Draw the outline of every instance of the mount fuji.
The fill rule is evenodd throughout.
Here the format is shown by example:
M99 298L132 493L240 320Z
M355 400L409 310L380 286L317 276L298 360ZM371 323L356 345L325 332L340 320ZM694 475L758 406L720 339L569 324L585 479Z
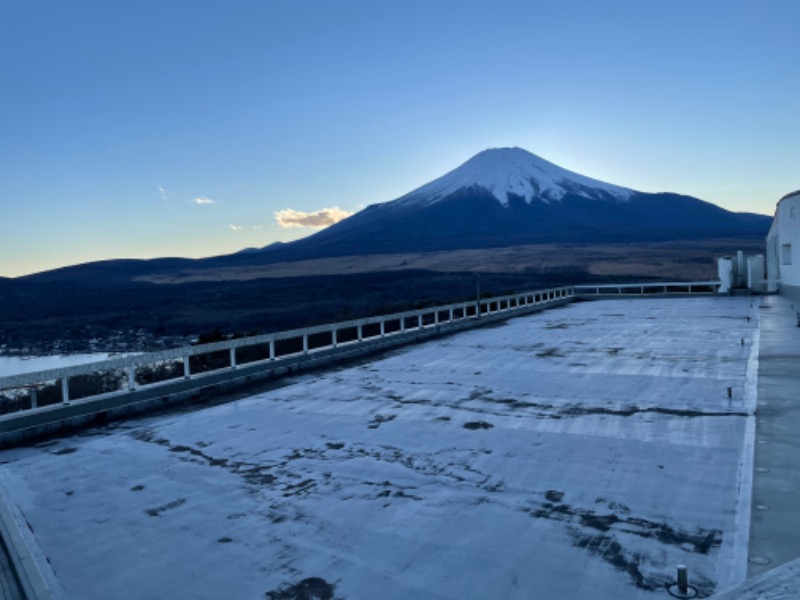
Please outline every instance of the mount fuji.
M520 148L497 148L481 152L447 174L393 201L369 206L360 212L316 234L281 247L278 251L297 258L496 247L543 243L596 243L681 240L720 238L755 238L765 236L771 222L770 217L748 213L734 213L693 197L670 193L646 193L600 181L569 171Z
M111 260L72 266L24 277L31 281L124 281L139 277L168 277L181 272L217 272L231 267L244 268L311 259L492 248L562 243L579 245L724 239L735 247L739 240L751 243L765 239L772 218L748 213L734 213L696 198L672 193L645 193L586 177L558 166L520 148L486 149L445 175L393 201L373 205L313 235L288 243L277 243L232 254L200 259L167 258L146 260Z

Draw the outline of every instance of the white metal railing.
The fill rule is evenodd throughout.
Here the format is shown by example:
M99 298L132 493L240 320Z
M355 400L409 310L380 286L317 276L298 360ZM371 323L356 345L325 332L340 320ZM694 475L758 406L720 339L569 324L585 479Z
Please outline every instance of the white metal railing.
M197 378L227 370L233 372L240 367L255 365L280 366L281 361L353 344L357 344L472 319L477 323L480 316L511 312L523 312L527 309L572 298L575 294L573 286L566 286L433 307L403 312L231 340L127 356L84 364L0 377L0 390L24 390L30 395L31 410L43 408L37 405L37 393L41 388L60 382L61 404L70 404L70 378L110 372L121 372L118 390L86 396L86 400L128 393L137 389L174 382L180 379L180 375L162 381L145 384L136 381L136 370L171 361L176 367L182 362L182 379ZM228 351L227 365L199 373L192 373L190 358ZM245 348L260 347L265 358L242 363L237 361L237 355ZM278 342L292 339L299 350L282 353L278 351ZM329 335L329 342L313 347L310 342L312 336Z
M675 282L658 282L618 284L606 284L580 285L574 286L575 295L582 296L622 295L641 296L652 294L669 294L718 293L722 283L718 280L711 281Z

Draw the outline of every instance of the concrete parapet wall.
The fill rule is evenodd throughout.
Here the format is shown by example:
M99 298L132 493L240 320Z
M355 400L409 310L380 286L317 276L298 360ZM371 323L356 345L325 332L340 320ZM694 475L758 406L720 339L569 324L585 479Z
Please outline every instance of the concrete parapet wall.
M20 591L26 600L64 600L66 596L61 585L38 545L24 517L17 506L12 503L4 486L0 484L0 537L5 545Z
M461 303L271 334L121 358L65 368L0 378L0 390L34 386L60 379L66 402L34 408L0 416L0 448L36 438L150 411L210 395L221 390L302 370L324 366L424 340L569 303L574 299L573 288L565 287L481 300L481 315L477 316L476 302ZM132 373L131 368L166 360L184 361L186 376L138 387L134 385L109 393L78 400L69 400L67 380L71 377L120 369ZM195 375L188 372L189 357L220 351L231 351L230 366ZM259 344L269 344L271 358L243 364L236 364L235 349ZM275 342L287 339L303 339L303 351L280 356L275 356ZM331 344L316 348L308 348L309 335L331 333ZM335 332L353 328L358 330L358 338L338 344ZM364 326L380 324L380 332L368 337L362 335ZM384 331L384 324L400 321L399 330L388 333Z
M800 558L750 579L735 588L713 596L713 600L795 600L800 598Z
M582 299L601 298L660 297L658 298L706 295L715 295L719 293L722 283L718 280L708 281L682 282L657 282L613 284L578 285L573 288L576 297Z
M800 286L787 285L786 283L780 285L780 293L781 295L793 300L800 300Z

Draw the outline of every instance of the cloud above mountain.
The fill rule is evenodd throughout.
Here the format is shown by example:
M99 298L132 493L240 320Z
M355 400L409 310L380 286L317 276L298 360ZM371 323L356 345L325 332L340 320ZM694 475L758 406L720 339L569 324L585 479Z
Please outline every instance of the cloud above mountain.
M287 228L297 227L324 228L334 224L350 216L353 214L338 207L331 207L312 212L304 212L291 209L285 209L275 212L275 218L277 223L280 227Z

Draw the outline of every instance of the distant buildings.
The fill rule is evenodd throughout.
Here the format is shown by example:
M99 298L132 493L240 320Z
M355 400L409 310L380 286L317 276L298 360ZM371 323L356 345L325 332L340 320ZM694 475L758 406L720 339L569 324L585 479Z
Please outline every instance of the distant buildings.
M785 196L778 202L773 222L767 237L767 273L770 291L779 290L781 294L796 299L800 299L800 189Z

